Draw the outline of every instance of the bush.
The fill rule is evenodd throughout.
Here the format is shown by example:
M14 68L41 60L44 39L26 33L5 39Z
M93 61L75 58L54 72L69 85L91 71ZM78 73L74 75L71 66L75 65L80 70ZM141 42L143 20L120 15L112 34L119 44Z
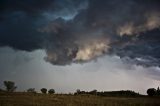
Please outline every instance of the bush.
M53 89L51 89L47 92L50 94L54 94L55 92L55 90Z
M17 87L16 87L14 82L10 81L4 81L4 86L5 86L7 91L10 92L11 92L15 91Z
M32 93L36 93L35 88L29 88L27 91L27 92Z
M6 92L4 90L0 88L0 92Z
M147 90L147 94L150 96L152 96L156 94L156 89L154 88L150 88Z
M41 91L44 95L45 94L47 93L47 89L46 88L42 88Z
M158 86L157 91L157 95L160 96L160 90Z

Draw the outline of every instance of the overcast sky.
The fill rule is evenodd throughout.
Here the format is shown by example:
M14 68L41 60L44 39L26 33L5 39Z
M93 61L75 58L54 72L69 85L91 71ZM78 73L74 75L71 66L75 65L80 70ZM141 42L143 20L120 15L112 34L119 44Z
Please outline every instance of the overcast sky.
M29 88L35 88L38 90L43 87L50 88L54 88L58 92L68 93L69 92L73 92L77 89L85 90L89 91L95 89L100 91L125 90L133 90L145 94L147 89L151 87L157 88L160 84L160 14L160 7L159 9L160 2L157 0L125 0L122 2L119 0L20 0L1 0L0 3L0 77L0 85L3 89L3 80L9 80L14 81L18 87L18 90L24 91Z

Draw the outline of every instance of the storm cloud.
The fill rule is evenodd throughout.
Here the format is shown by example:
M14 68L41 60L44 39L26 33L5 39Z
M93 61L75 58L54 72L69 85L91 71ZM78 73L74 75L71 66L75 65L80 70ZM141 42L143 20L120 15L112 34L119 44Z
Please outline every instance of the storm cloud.
M90 61L102 56L107 55L116 55L120 57L124 62L128 61L138 65L149 66L160 66L160 25L160 7L159 9L160 2L157 0L123 0L123 2L119 0L44 0L27 0L29 1L21 0L22 1L14 0L2 0L0 3L0 46L8 46L13 48L17 50L32 51L39 49L42 49L46 51L46 57L43 58L49 62L56 65L65 65L73 63L82 63Z

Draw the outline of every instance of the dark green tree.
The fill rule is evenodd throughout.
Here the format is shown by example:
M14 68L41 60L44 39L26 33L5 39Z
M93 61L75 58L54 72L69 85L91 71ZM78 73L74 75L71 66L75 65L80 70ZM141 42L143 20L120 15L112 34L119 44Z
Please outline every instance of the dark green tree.
M44 95L45 94L47 93L47 89L46 88L42 88L41 91Z
M160 96L160 90L158 86L157 91L157 95Z
M0 88L0 92L4 92L4 90Z
M81 92L80 88L79 90L78 88L76 91L76 94L80 94Z
M156 89L154 88L150 88L147 90L147 94L150 96L154 96L156 93Z
M89 93L93 95L97 95L97 90L93 90L89 92Z
M55 92L55 90L53 89L51 89L47 92L50 94L54 94Z
M4 81L4 86L5 86L7 91L10 92L12 92L16 90L17 86L14 85L16 84L12 81Z
M35 88L31 88L27 89L27 92L32 93L36 93Z

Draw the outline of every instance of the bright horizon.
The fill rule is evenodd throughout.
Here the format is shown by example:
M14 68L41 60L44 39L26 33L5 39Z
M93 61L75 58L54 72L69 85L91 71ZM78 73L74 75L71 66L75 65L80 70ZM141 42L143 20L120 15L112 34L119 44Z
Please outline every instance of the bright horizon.
M1 53L0 60L0 64L2 64L1 69L6 70L0 76L1 80L1 86L3 89L3 81L8 80L14 81L17 86L17 91L25 91L29 88L35 88L39 93L41 88L46 88L48 89L53 88L58 93L65 93L74 92L78 89L88 91L94 90L95 89L99 91L104 91L127 90L132 90L136 92L138 92L142 94L146 94L146 90L149 88L157 88L159 85L160 81L158 80L159 76L160 75L150 74L150 70L155 70L155 71L159 70L159 68L155 69L154 67L150 68L145 68L141 66L134 66L131 64L127 64L127 65L122 62L119 57L113 56L105 56L101 57L95 61L92 61L88 63L82 64L74 64L63 66L55 66L45 62L42 58L46 55L44 51L40 50L35 51L31 53L16 51L7 47L3 48L1 48L0 51L3 51L3 56ZM7 56L7 60L4 61L4 60ZM11 67L5 67L5 65L9 66Z

